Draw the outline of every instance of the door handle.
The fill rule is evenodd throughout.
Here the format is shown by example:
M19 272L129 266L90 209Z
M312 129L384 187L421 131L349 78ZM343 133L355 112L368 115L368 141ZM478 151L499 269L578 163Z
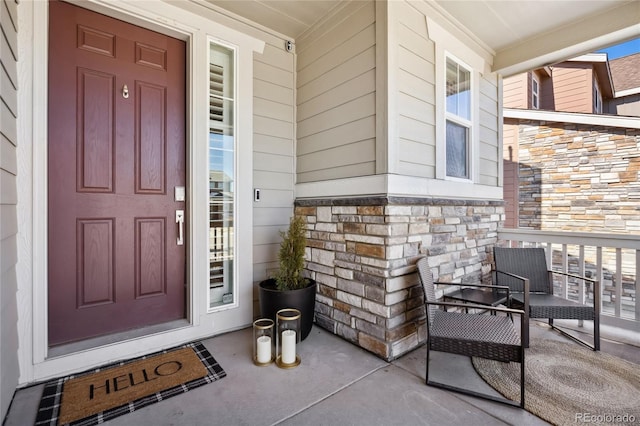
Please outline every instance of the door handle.
M176 222L178 225L178 230L177 245L183 245L184 243L184 210L176 210Z

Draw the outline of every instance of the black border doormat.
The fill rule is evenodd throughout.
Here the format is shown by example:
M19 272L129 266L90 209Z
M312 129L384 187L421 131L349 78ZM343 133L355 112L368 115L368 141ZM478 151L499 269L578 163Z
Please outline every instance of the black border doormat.
M197 341L177 347L154 353L149 355L115 363L78 374L68 376L50 381L44 387L35 423L36 426L46 425L53 426L61 426L59 422L64 389L64 385L71 380L123 366L160 355L182 350L191 347L206 369L204 376L143 396L113 408L109 408L80 419L65 423L74 426L90 426L102 423L109 420L163 400L189 391L200 386L213 382L226 376L225 372L201 342ZM170 368L167 362L165 368Z

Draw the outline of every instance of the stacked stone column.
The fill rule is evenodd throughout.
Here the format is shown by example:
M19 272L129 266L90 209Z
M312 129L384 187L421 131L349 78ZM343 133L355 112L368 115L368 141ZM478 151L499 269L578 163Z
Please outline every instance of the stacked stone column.
M423 295L415 269L415 260L427 255L435 277L445 282L481 282L490 272L490 253L497 240L498 223L505 218L502 201L492 202L380 197L379 198L304 200L297 200L295 214L305 217L309 231L308 239L306 273L318 283L316 306L316 324L374 353L384 359L391 360L415 348L426 340L426 331Z

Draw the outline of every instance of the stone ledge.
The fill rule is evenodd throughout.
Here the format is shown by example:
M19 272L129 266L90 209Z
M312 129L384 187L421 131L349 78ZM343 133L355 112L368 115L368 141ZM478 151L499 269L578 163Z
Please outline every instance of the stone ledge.
M296 199L294 203L296 207L340 206L376 206L399 205L446 206L503 206L505 201L499 200L475 200L453 199L447 199L423 197L395 197L380 196L376 197L364 197L309 199Z

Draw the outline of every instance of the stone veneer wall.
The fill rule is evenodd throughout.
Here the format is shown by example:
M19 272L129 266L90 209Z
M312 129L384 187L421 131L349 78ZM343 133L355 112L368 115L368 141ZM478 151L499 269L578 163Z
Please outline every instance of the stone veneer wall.
M425 342L426 330L423 294L415 269L415 262L419 257L427 256L435 278L445 282L480 282L490 276L492 247L497 243L497 228L504 219L503 201L472 201L379 197L371 198L296 200L295 214L305 217L309 231L306 273L317 281L316 324L387 360L396 358Z
M537 121L507 120L505 124L519 124L519 212L519 227L548 230L629 234L640 232L640 130L581 125L569 123L550 123Z

